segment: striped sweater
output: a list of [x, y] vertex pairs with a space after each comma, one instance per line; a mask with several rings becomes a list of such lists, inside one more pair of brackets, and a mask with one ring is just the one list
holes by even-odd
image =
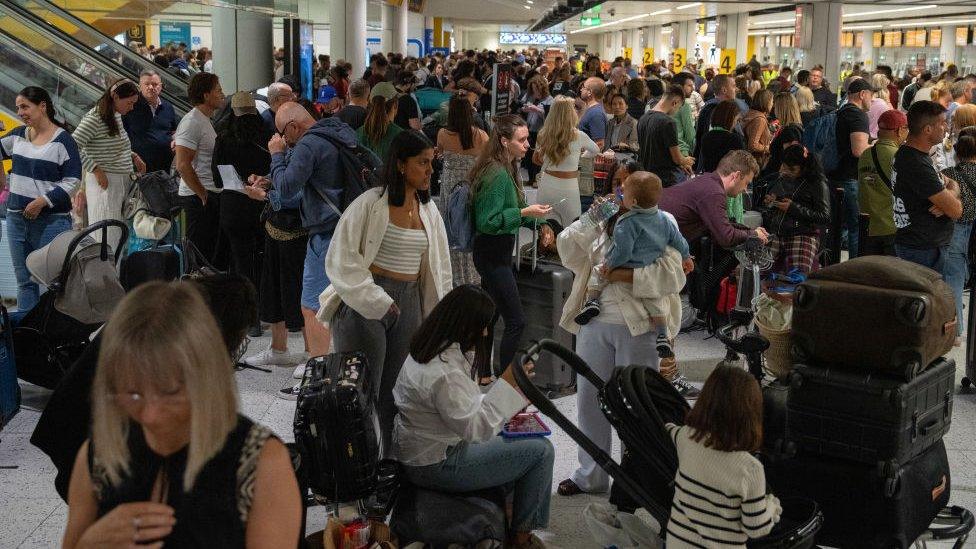
[[117, 135], [109, 135], [109, 130], [100, 117], [96, 106], [85, 114], [75, 130], [73, 135], [81, 154], [82, 166], [86, 172], [92, 173], [96, 167], [108, 173], [129, 174], [133, 172], [133, 166], [131, 145], [120, 114], [114, 113], [119, 131]]
[[58, 128], [49, 142], [39, 146], [32, 144], [25, 136], [27, 126], [21, 126], [12, 130], [0, 139], [0, 155], [4, 159], [12, 159], [12, 168], [9, 175], [9, 184], [10, 194], [7, 204], [8, 209], [21, 212], [30, 202], [39, 197], [44, 196], [52, 213], [65, 213], [71, 210], [71, 195], [77, 186], [81, 176], [81, 162], [77, 145], [71, 135], [65, 130]]
[[693, 429], [668, 424], [667, 429], [676, 444], [679, 466], [675, 479], [675, 493], [668, 525], [666, 546], [670, 549], [699, 548], [745, 548], [746, 540], [767, 535], [778, 521], [782, 510], [778, 499], [771, 494], [766, 494], [765, 474], [761, 463], [745, 451], [725, 452], [712, 449], [692, 440]]

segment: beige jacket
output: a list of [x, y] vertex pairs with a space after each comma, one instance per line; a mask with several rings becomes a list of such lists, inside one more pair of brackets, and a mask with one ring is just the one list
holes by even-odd
[[[615, 283], [609, 284], [603, 291], [601, 299], [606, 302], [614, 302], [619, 305], [630, 332], [634, 337], [649, 332], [652, 328], [649, 316], [641, 300], [660, 300], [654, 305], [666, 313], [668, 338], [674, 338], [680, 329], [681, 317], [681, 302], [678, 294], [685, 284], [686, 279], [682, 267], [682, 257], [678, 251], [669, 247], [663, 256], [651, 265], [634, 270], [633, 284]], [[560, 326], [572, 333], [577, 334], [580, 327], [573, 320], [585, 301], [587, 285], [593, 266], [603, 261], [607, 249], [612, 240], [607, 237], [603, 227], [591, 227], [578, 220], [560, 232], [557, 241], [557, 246], [563, 265], [574, 273], [574, 283], [560, 320]], [[664, 213], [675, 223], [670, 214]]]
[[[344, 211], [337, 225], [325, 259], [326, 272], [331, 283], [320, 296], [320, 307], [317, 318], [326, 325], [330, 323], [341, 301], [367, 319], [382, 319], [394, 301], [381, 287], [375, 284], [369, 268], [376, 256], [390, 220], [388, 196], [378, 187], [363, 193]], [[448, 243], [444, 223], [435, 204], [431, 201], [420, 206], [420, 215], [428, 237], [428, 250], [422, 259], [420, 278], [422, 312], [425, 317], [433, 308], [453, 287]]]

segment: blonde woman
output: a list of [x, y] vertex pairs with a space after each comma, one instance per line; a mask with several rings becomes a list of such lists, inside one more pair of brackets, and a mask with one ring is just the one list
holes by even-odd
[[794, 143], [802, 143], [803, 135], [803, 126], [801, 113], [796, 98], [788, 91], [783, 91], [776, 94], [773, 101], [773, 114], [780, 124], [770, 144], [770, 158], [759, 176], [761, 178], [779, 171], [782, 160], [782, 155], [785, 148]]
[[190, 284], [150, 282], [134, 290], [122, 301], [104, 329], [92, 396], [93, 412], [92, 437], [78, 451], [70, 483], [68, 521], [63, 542], [64, 548], [127, 547], [143, 544], [150, 547], [225, 546], [256, 548], [280, 547], [283, 540], [298, 539], [301, 516], [301, 499], [287, 449], [270, 431], [239, 414], [234, 372], [226, 346], [213, 344], [223, 340], [220, 331], [200, 292]]
[[797, 86], [797, 90], [795, 96], [800, 113], [803, 126], [805, 127], [822, 115], [822, 110], [816, 102], [812, 91], [808, 86]]
[[871, 76], [870, 83], [874, 93], [868, 113], [869, 123], [869, 134], [872, 139], [876, 139], [878, 132], [878, 121], [883, 113], [892, 109], [888, 87], [890, 80], [883, 74], [878, 73]]
[[537, 202], [541, 204], [550, 204], [552, 208], [549, 218], [554, 219], [563, 227], [567, 226], [581, 215], [581, 205], [579, 187], [579, 162], [581, 150], [593, 155], [600, 154], [599, 146], [587, 135], [577, 129], [578, 120], [572, 99], [560, 97], [554, 101], [539, 134], [532, 161], [542, 166], [542, 172], [539, 177]]

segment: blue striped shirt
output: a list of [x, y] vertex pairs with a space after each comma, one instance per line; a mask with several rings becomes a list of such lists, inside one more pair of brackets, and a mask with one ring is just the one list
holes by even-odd
[[3, 158], [12, 160], [12, 168], [8, 178], [10, 193], [8, 200], [8, 208], [15, 211], [22, 210], [33, 200], [43, 196], [47, 201], [52, 213], [63, 213], [71, 211], [71, 195], [79, 183], [82, 171], [80, 154], [76, 143], [70, 133], [58, 127], [51, 141], [43, 145], [35, 146], [24, 136], [28, 127], [22, 126], [14, 129], [0, 139], [0, 154]]

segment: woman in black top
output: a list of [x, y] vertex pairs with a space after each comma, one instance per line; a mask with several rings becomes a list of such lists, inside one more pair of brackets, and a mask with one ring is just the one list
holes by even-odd
[[637, 78], [629, 81], [626, 86], [627, 106], [627, 114], [636, 121], [639, 121], [641, 117], [645, 114], [647, 106], [648, 88], [644, 80]]
[[447, 79], [444, 75], [444, 68], [441, 63], [431, 62], [428, 68], [431, 74], [426, 78], [425, 87], [432, 88], [443, 89], [447, 84]]
[[784, 150], [777, 180], [770, 186], [764, 199], [763, 225], [770, 235], [769, 246], [775, 259], [773, 270], [786, 273], [795, 268], [808, 274], [813, 268], [819, 246], [820, 227], [827, 225], [830, 219], [830, 207], [826, 178], [820, 163], [815, 154], [809, 152], [803, 145], [794, 144]]
[[[265, 176], [270, 172], [271, 156], [265, 145], [271, 137], [267, 134], [262, 120], [254, 107], [238, 107], [218, 126], [212, 163], [215, 183], [222, 187], [220, 206], [220, 228], [230, 245], [230, 271], [246, 276], [256, 288], [260, 288], [260, 252], [264, 247], [265, 234], [260, 218], [264, 205], [248, 197], [242, 189], [231, 188], [232, 183], [224, 178], [230, 170], [245, 184], [251, 175]], [[247, 92], [238, 92], [235, 96], [246, 95], [253, 106], [253, 100]], [[220, 165], [231, 167], [221, 169]]]
[[766, 177], [779, 171], [782, 160], [783, 151], [790, 145], [796, 143], [802, 143], [804, 129], [797, 101], [789, 91], [776, 93], [773, 104], [773, 114], [780, 125], [769, 146], [770, 155], [765, 167], [761, 170], [760, 178]]
[[696, 171], [699, 173], [712, 172], [716, 170], [721, 159], [730, 151], [744, 149], [745, 145], [743, 139], [734, 129], [740, 115], [740, 111], [735, 101], [731, 100], [726, 100], [719, 103], [714, 109], [711, 119], [711, 129], [702, 137], [701, 152]]

